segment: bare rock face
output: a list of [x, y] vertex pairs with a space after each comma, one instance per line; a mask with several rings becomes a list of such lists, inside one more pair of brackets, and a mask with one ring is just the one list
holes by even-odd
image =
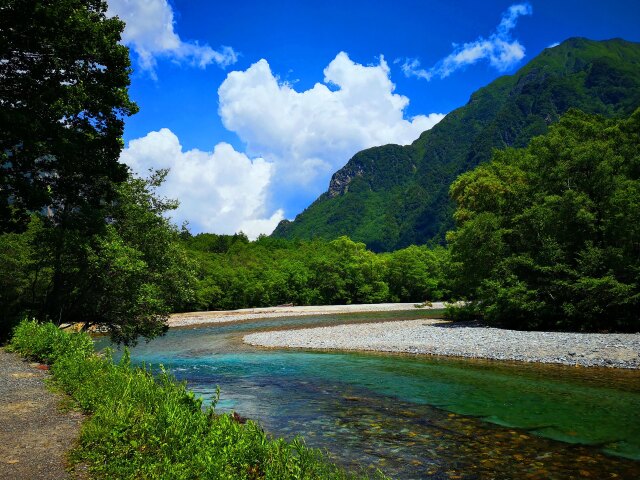
[[354, 178], [358, 176], [362, 176], [364, 173], [364, 169], [362, 165], [358, 163], [353, 163], [349, 162], [345, 167], [334, 173], [330, 181], [328, 192], [327, 192], [330, 199], [344, 194], [348, 191], [349, 185]]

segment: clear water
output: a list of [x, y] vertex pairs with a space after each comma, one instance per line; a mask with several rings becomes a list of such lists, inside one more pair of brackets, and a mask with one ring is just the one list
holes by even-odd
[[425, 318], [425, 312], [417, 311], [311, 317], [291, 317], [187, 329], [173, 329], [164, 337], [132, 349], [132, 361], [155, 365], [162, 364], [208, 401], [219, 384], [222, 390], [218, 411], [233, 411], [258, 421], [269, 433], [290, 438], [300, 433], [309, 445], [328, 450], [336, 461], [352, 468], [378, 469], [396, 478], [640, 478], [640, 371], [583, 368], [404, 355], [337, 353], [256, 349], [241, 342], [247, 332], [269, 329], [396, 319]]

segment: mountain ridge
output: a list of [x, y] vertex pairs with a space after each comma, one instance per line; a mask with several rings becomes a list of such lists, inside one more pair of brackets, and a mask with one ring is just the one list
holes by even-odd
[[512, 75], [502, 76], [472, 94], [465, 105], [454, 110], [431, 129], [422, 133], [411, 145], [402, 146], [389, 144], [360, 151], [332, 176], [328, 189], [292, 221], [282, 221], [271, 236], [278, 238], [335, 238], [344, 235], [365, 243], [374, 251], [388, 251], [416, 244], [442, 241], [446, 231], [452, 227], [453, 206], [448, 196], [449, 186], [458, 175], [490, 159], [493, 148], [524, 147], [532, 137], [546, 133], [548, 125], [555, 122], [570, 108], [612, 117], [630, 114], [640, 103], [640, 44], [620, 39], [595, 41], [575, 36], [555, 47], [546, 49]]

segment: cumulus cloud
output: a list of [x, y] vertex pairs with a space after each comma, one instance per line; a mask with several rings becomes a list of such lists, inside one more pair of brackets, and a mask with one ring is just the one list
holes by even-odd
[[266, 212], [268, 190], [273, 174], [273, 165], [262, 158], [251, 159], [243, 153], [238, 152], [228, 143], [217, 143], [212, 153], [196, 149], [184, 151], [177, 136], [170, 129], [164, 128], [131, 141], [121, 154], [121, 161], [129, 165], [134, 172], [143, 176], [151, 169], [169, 168], [170, 172], [158, 193], [164, 197], [180, 199], [180, 206], [172, 215], [173, 220], [179, 224], [188, 220], [194, 231], [205, 231], [230, 234], [243, 230], [252, 240], [261, 233], [270, 233], [284, 216], [282, 210]]
[[353, 154], [365, 148], [391, 143], [408, 144], [443, 118], [443, 114], [418, 115], [406, 120], [404, 113], [409, 101], [407, 97], [394, 93], [395, 85], [390, 81], [388, 63], [381, 56], [377, 65], [365, 66], [354, 62], [342, 51], [324, 70], [324, 83], [317, 83], [306, 91], [296, 91], [291, 84], [281, 82], [264, 59], [250, 66], [247, 70], [231, 72], [219, 88], [219, 113], [226, 128], [236, 133], [246, 144], [248, 154], [263, 157], [274, 165], [277, 184], [285, 189], [288, 184], [304, 184], [316, 194], [326, 188], [330, 174], [344, 165]]
[[502, 72], [508, 69], [524, 58], [525, 48], [519, 41], [512, 38], [511, 32], [515, 27], [520, 16], [532, 14], [532, 6], [528, 3], [511, 5], [508, 10], [503, 13], [501, 20], [494, 33], [487, 38], [480, 37], [474, 41], [460, 45], [454, 45], [454, 51], [429, 69], [422, 68], [419, 59], [405, 58], [401, 66], [402, 70], [407, 77], [412, 76], [429, 80], [435, 77], [444, 78], [459, 69], [485, 59], [489, 61], [490, 65]]
[[237, 61], [237, 54], [231, 47], [223, 46], [219, 50], [215, 50], [208, 45], [201, 45], [196, 42], [184, 42], [174, 30], [174, 13], [167, 0], [109, 0], [108, 15], [117, 16], [127, 23], [122, 36], [123, 43], [130, 46], [137, 54], [140, 67], [154, 75], [157, 57], [164, 57], [180, 62], [186, 62], [203, 68], [210, 64], [215, 63], [223, 67], [233, 64]]
[[324, 69], [324, 81], [305, 91], [296, 91], [292, 85], [281, 81], [273, 74], [266, 60], [260, 60], [244, 71], [230, 72], [219, 89], [219, 112], [225, 127], [236, 133], [246, 143], [246, 153], [238, 152], [228, 143], [218, 143], [211, 153], [195, 149], [185, 151], [174, 133], [165, 128], [129, 142], [120, 159], [142, 176], [150, 169], [169, 168], [170, 172], [159, 194], [179, 199], [182, 204], [172, 218], [178, 223], [188, 220], [194, 232], [232, 233], [242, 230], [252, 239], [261, 233], [269, 234], [284, 217], [284, 207], [292, 214], [298, 213], [293, 205], [315, 198], [327, 188], [329, 177], [360, 149], [389, 143], [408, 144], [443, 118], [442, 114], [420, 115], [407, 119], [404, 114], [409, 101], [406, 97], [395, 93], [388, 66], [382, 56], [376, 65], [365, 66], [353, 62], [343, 51]]

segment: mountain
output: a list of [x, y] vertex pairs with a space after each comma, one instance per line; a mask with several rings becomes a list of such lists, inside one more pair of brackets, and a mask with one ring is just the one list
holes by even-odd
[[413, 144], [405, 146], [389, 145], [367, 149], [358, 153], [341, 169], [332, 176], [328, 190], [292, 221], [283, 220], [273, 233], [272, 237], [309, 239], [315, 237], [331, 239], [344, 235], [365, 243], [373, 251], [389, 251], [415, 244], [443, 241], [445, 232], [451, 228], [453, 206], [448, 196], [449, 186], [458, 175], [490, 159], [493, 148], [524, 147], [532, 137], [546, 133], [548, 127], [570, 108], [611, 117], [627, 116], [640, 105], [640, 44], [619, 39], [596, 41], [580, 38], [572, 38], [555, 47], [546, 49], [513, 75], [501, 77], [472, 94], [466, 105], [453, 111], [429, 131], [424, 132]]

